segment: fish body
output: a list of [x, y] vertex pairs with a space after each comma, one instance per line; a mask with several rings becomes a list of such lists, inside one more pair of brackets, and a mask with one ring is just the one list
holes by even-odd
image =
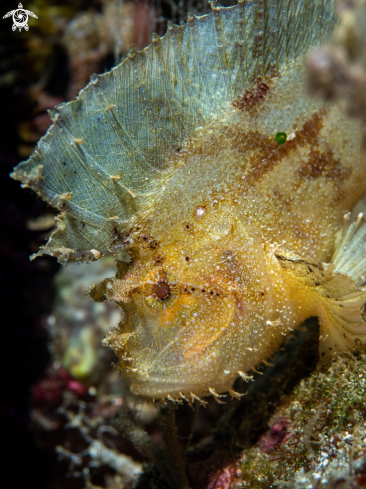
[[[240, 372], [246, 372], [274, 353], [286, 334], [310, 316], [322, 316], [324, 305], [317, 289], [304, 283], [288, 270], [294, 261], [307, 269], [330, 261], [334, 248], [336, 234], [344, 224], [344, 215], [355, 205], [366, 190], [364, 157], [360, 151], [356, 162], [353, 144], [361, 148], [362, 138], [358, 123], [347, 119], [339, 106], [314, 112], [306, 122], [295, 130], [294, 138], [279, 146], [273, 135], [254, 134], [252, 141], [246, 132], [218, 127], [195, 142], [194, 150], [181, 147], [180, 158], [186, 159], [171, 181], [160, 202], [161, 215], [152, 213], [127, 238], [135, 258], [134, 264], [121, 279], [115, 279], [107, 293], [108, 298], [122, 304], [126, 318], [121, 330], [126, 342], [118, 355], [123, 359], [124, 351], [130, 360], [121, 362], [122, 375], [128, 379], [133, 393], [156, 398], [170, 396], [174, 398], [189, 397], [191, 392], [198, 396], [205, 396], [213, 389], [216, 393], [227, 392]], [[332, 338], [325, 340], [328, 330], [324, 322], [321, 354], [344, 349], [347, 342]], [[109, 344], [115, 348], [117, 332], [110, 337]], [[159, 294], [158, 283], [167, 284], [166, 290]], [[361, 323], [358, 331], [361, 335], [365, 328]], [[255, 127], [257, 121], [251, 120], [250, 127]]]
[[211, 394], [218, 397], [233, 386], [234, 379], [273, 354], [284, 336], [311, 315], [320, 317], [321, 354], [363, 347], [366, 342], [363, 308], [366, 300], [363, 281], [366, 229], [360, 218], [355, 225], [343, 221], [366, 191], [365, 160], [360, 122], [346, 118], [341, 102], [330, 107], [306, 94], [305, 53], [323, 40], [336, 24], [332, 2], [285, 2], [270, 0], [240, 3], [232, 8], [214, 8], [212, 14], [200, 18], [190, 17], [185, 28], [171, 27], [165, 38], [154, 38], [151, 47], [141, 53], [130, 52], [130, 58], [110, 73], [97, 78], [76, 99], [53, 114], [55, 124], [31, 158], [16, 169], [13, 176], [40, 193], [50, 203], [63, 211], [56, 231], [41, 252], [57, 256], [62, 261], [95, 259], [124, 250], [133, 258], [129, 264], [119, 261], [117, 277], [92, 286], [89, 293], [96, 300], [113, 300], [125, 310], [124, 321], [104, 341], [120, 357], [119, 367], [132, 392], [150, 398], [191, 399]]

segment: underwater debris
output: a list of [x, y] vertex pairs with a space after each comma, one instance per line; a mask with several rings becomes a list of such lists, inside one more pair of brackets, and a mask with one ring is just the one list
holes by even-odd
[[[363, 247], [357, 245], [365, 235], [366, 227], [361, 225], [340, 262], [330, 263], [335, 239], [344, 218], [366, 191], [364, 156], [361, 149], [362, 131], [359, 123], [345, 118], [341, 104], [329, 107], [305, 94], [304, 55], [311, 48], [320, 44], [336, 25], [333, 2], [296, 2], [285, 8], [282, 3], [270, 0], [241, 3], [231, 8], [214, 6], [211, 14], [201, 17], [189, 16], [186, 26], [170, 26], [164, 39], [154, 35], [152, 44], [142, 52], [131, 50], [126, 60], [108, 73], [94, 78], [74, 102], [57, 107], [52, 116], [54, 124], [29, 160], [16, 168], [12, 176], [41, 194], [46, 201], [61, 211], [55, 232], [37, 255], [50, 254], [64, 263], [69, 260], [91, 261], [126, 249], [133, 258], [129, 266], [119, 264], [117, 276], [89, 289], [90, 295], [98, 302], [107, 299], [121, 306], [126, 315], [117, 330], [111, 331], [104, 343], [114, 349], [120, 360], [119, 369], [133, 393], [154, 399], [198, 399], [213, 394], [219, 402], [221, 394], [231, 388], [236, 378], [273, 354], [284, 336], [309, 316], [320, 316], [321, 354], [325, 358], [334, 351], [363, 348], [366, 341], [366, 328], [361, 314], [366, 294], [346, 272], [355, 252], [362, 254]], [[235, 107], [235, 101], [249, 90], [262, 91], [264, 96], [249, 98], [251, 107]], [[280, 145], [275, 139], [277, 133], [296, 134]]]

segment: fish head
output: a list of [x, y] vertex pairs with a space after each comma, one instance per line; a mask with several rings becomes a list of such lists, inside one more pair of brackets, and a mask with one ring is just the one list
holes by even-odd
[[121, 305], [125, 313], [124, 320], [118, 333], [109, 337], [109, 346], [113, 347], [120, 359], [120, 369], [129, 386], [132, 393], [155, 398], [177, 395], [207, 395], [210, 388], [222, 392], [229, 389], [242, 366], [246, 348], [254, 342], [254, 330], [270, 299], [264, 254], [254, 241], [247, 236], [230, 209], [212, 209], [191, 225], [188, 231], [180, 231], [184, 226], [171, 230], [172, 241], [153, 250], [149, 247], [141, 251], [139, 257], [122, 278], [111, 283], [110, 297]]

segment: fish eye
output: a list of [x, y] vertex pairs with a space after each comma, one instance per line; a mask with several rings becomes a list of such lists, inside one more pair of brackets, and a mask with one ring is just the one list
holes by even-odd
[[172, 273], [159, 270], [149, 275], [146, 280], [143, 288], [144, 298], [147, 304], [154, 309], [166, 309], [172, 305], [177, 297], [178, 292], [177, 281]]
[[166, 300], [170, 295], [171, 294], [169, 284], [165, 281], [167, 280], [160, 280], [160, 281], [154, 284], [152, 289], [153, 293], [154, 296], [158, 299], [162, 300]]

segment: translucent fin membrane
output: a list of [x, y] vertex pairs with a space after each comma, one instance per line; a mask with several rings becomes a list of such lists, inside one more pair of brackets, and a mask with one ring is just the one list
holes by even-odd
[[355, 221], [351, 222], [349, 213], [344, 216], [345, 224], [341, 231], [338, 233], [335, 246], [335, 251], [331, 260], [338, 272], [347, 275], [353, 279], [360, 288], [366, 286], [366, 223], [364, 219], [363, 213], [360, 213]]
[[154, 36], [151, 45], [141, 52], [131, 49], [126, 60], [109, 72], [95, 78], [79, 95], [75, 101], [58, 106], [52, 113], [53, 125], [39, 143], [31, 158], [17, 167], [11, 176], [34, 190], [47, 202], [61, 211], [56, 230], [39, 253], [57, 256], [61, 262], [94, 259], [107, 254], [116, 254], [123, 244], [121, 233], [128, 229], [142, 216], [146, 214], [162, 193], [177, 165], [172, 157], [183, 141], [194, 136], [197, 129], [204, 128], [233, 111], [233, 101], [242, 93], [252, 88], [258, 78], [265, 76], [273, 70], [286, 76], [286, 66], [290, 72], [296, 60], [302, 65], [304, 53], [323, 42], [335, 25], [334, 0], [254, 0], [242, 1], [232, 8], [214, 7], [210, 14], [202, 17], [190, 16], [186, 25], [181, 27], [170, 25], [164, 38]]

